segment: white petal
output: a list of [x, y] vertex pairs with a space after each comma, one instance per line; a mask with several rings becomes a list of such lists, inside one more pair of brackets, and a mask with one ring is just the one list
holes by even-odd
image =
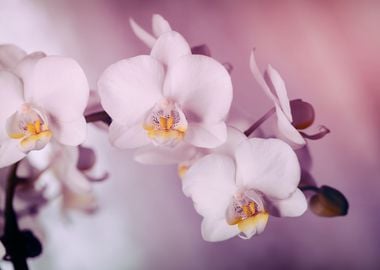
[[22, 83], [18, 77], [11, 73], [6, 71], [0, 71], [0, 131], [0, 141], [8, 137], [5, 129], [6, 125], [7, 118], [11, 116], [14, 113], [22, 107], [20, 106], [24, 103], [23, 96], [23, 88]]
[[146, 145], [150, 143], [150, 140], [149, 140], [145, 130], [143, 128], [142, 122], [130, 126], [126, 125], [122, 125], [114, 121], [110, 124], [109, 133], [109, 138], [111, 143], [116, 147], [123, 149], [127, 149], [134, 148]]
[[286, 86], [285, 88], [285, 83], [281, 77], [277, 70], [276, 70], [270, 65], [269, 64], [267, 71], [267, 73], [269, 77], [274, 88], [274, 90], [278, 98], [279, 103], [282, 110], [290, 122], [292, 122], [292, 117], [290, 105], [289, 100], [287, 93]]
[[213, 154], [204, 157], [197, 161], [186, 173], [183, 178], [183, 191], [185, 195], [192, 198], [195, 208], [200, 215], [207, 218], [224, 218], [229, 204], [236, 191], [235, 178], [235, 165], [233, 160], [226, 156]]
[[185, 138], [184, 138], [186, 142], [195, 146], [199, 147], [210, 148], [214, 148], [219, 146], [226, 142], [227, 138], [227, 131], [226, 126], [224, 122], [220, 122], [216, 124], [206, 124], [190, 123], [186, 132]]
[[275, 216], [286, 217], [294, 217], [301, 216], [307, 209], [307, 201], [303, 193], [300, 189], [296, 189], [296, 190], [289, 198], [281, 200], [270, 200], [270, 208], [267, 210], [269, 211], [271, 215]]
[[98, 82], [98, 89], [101, 100], [102, 106], [112, 118], [120, 123], [132, 125], [142, 118], [162, 97], [162, 87], [164, 76], [164, 67], [156, 60], [150, 56], [143, 55], [119, 61], [107, 68], [101, 76]]
[[151, 49], [156, 41], [156, 38], [149, 33], [145, 30], [139, 25], [131, 18], [130, 17], [129, 22], [131, 27], [135, 35], [144, 43]]
[[222, 155], [227, 155], [233, 158], [236, 149], [243, 141], [247, 140], [247, 138], [244, 134], [244, 133], [237, 129], [233, 127], [229, 126], [227, 126], [227, 139], [225, 143], [218, 147], [212, 150], [213, 153], [224, 154]]
[[240, 232], [237, 226], [235, 225], [230, 225], [227, 223], [225, 218], [217, 219], [212, 219], [204, 218], [202, 221], [201, 230], [202, 236], [205, 241], [214, 242], [223, 241], [231, 238], [239, 234]]
[[52, 121], [50, 128], [52, 130], [53, 136], [56, 140], [62, 144], [72, 146], [76, 146], [84, 142], [86, 138], [87, 130], [87, 125], [86, 121], [84, 117], [80, 117], [76, 120], [67, 122], [61, 121]]
[[254, 138], [246, 141], [240, 144], [235, 153], [237, 166], [237, 172], [239, 185], [253, 189], [261, 192], [268, 197], [278, 199], [284, 199], [289, 197], [296, 189], [300, 180], [300, 166], [296, 155], [289, 145], [277, 139], [262, 139]]
[[175, 63], [183, 56], [191, 54], [191, 50], [187, 42], [178, 32], [171, 31], [161, 35], [157, 40], [153, 47], [151, 52], [151, 56], [155, 58], [162, 63], [169, 66]]
[[265, 80], [257, 65], [255, 57], [254, 51], [251, 52], [250, 61], [250, 69], [253, 75], [257, 82], [261, 87], [267, 96], [276, 104], [278, 104], [278, 101], [274, 94], [271, 91], [271, 90]]
[[299, 132], [291, 123], [280, 108], [276, 105], [277, 124], [278, 132], [278, 137], [283, 140], [287, 143], [294, 149], [298, 149], [302, 147], [306, 144], [305, 140]]
[[19, 145], [19, 140], [10, 139], [2, 142], [0, 148], [0, 168], [2, 168], [10, 165], [15, 163], [20, 160], [26, 156], [24, 152], [21, 151]]
[[164, 19], [161, 15], [157, 14], [154, 14], [152, 17], [152, 29], [155, 36], [158, 37], [163, 34], [172, 30], [168, 21]]
[[227, 71], [220, 63], [209, 57], [201, 55], [190, 55], [180, 58], [175, 65], [169, 68], [164, 87], [164, 92], [165, 96], [169, 97], [180, 103], [189, 123], [192, 122], [217, 123], [225, 119], [230, 108], [232, 100], [232, 86], [231, 79]]
[[26, 56], [26, 54], [23, 50], [12, 44], [2, 44], [4, 45], [0, 45], [0, 70], [1, 68], [8, 69], [12, 69], [17, 65], [19, 61]]
[[44, 57], [37, 61], [31, 70], [29, 76], [24, 77], [24, 83], [25, 95], [29, 97], [31, 102], [42, 107], [47, 112], [51, 115], [58, 121], [64, 121], [66, 122], [76, 120], [82, 115], [86, 107], [89, 95], [89, 88], [85, 74], [77, 62], [69, 58], [54, 56]]
[[197, 153], [197, 149], [189, 144], [184, 143], [180, 143], [174, 148], [169, 147], [153, 145], [154, 144], [147, 145], [136, 150], [134, 154], [134, 159], [139, 162], [145, 164], [158, 164], [162, 165], [169, 164], [177, 164], [184, 161], [188, 160], [194, 157]]

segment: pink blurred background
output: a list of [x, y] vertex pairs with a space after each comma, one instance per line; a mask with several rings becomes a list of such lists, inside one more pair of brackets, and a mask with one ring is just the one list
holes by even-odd
[[[120, 59], [149, 52], [133, 34], [128, 23], [130, 16], [149, 30], [152, 14], [159, 13], [168, 19], [174, 29], [183, 34], [192, 46], [207, 43], [216, 59], [233, 65], [232, 77], [235, 91], [233, 111], [252, 122], [269, 109], [271, 104], [255, 82], [248, 68], [249, 51], [255, 46], [259, 65], [264, 69], [269, 63], [280, 71], [286, 82], [290, 98], [301, 98], [313, 104], [317, 113], [316, 123], [327, 125], [333, 131], [324, 140], [309, 143], [313, 157], [312, 172], [319, 183], [334, 186], [346, 195], [350, 203], [349, 216], [329, 219], [317, 217], [309, 212], [300, 218], [288, 219], [272, 218], [264, 234], [247, 241], [235, 239], [220, 243], [209, 243], [202, 241], [200, 233], [200, 218], [194, 211], [191, 201], [183, 196], [175, 167], [144, 166], [133, 162], [131, 152], [114, 149], [108, 143], [106, 134], [90, 127], [88, 143], [96, 147], [101, 165], [113, 175], [107, 182], [95, 185], [101, 208], [95, 216], [73, 213], [70, 221], [61, 219], [57, 203], [53, 203], [40, 214], [39, 221], [45, 233], [44, 255], [31, 261], [32, 269], [116, 269], [376, 269], [380, 268], [380, 202], [379, 198], [380, 182], [380, 123], [378, 109], [380, 105], [380, 1], [132, 1], [42, 1], [5, 0], [0, 3], [0, 43], [14, 43], [28, 51], [42, 50], [50, 54], [61, 54], [75, 58], [85, 70], [92, 88], [96, 88], [96, 80], [106, 67]], [[8, 264], [2, 263], [3, 269], [10, 269]]]

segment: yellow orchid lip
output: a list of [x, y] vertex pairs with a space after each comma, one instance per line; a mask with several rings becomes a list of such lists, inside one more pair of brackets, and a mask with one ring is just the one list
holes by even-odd
[[49, 142], [53, 134], [49, 128], [48, 129], [47, 119], [43, 113], [37, 109], [28, 104], [25, 104], [20, 111], [17, 112], [10, 117], [7, 122], [7, 130], [8, 136], [12, 139], [16, 139], [20, 141], [20, 147], [22, 151], [27, 152], [32, 150], [36, 150], [41, 149]]
[[184, 138], [187, 128], [187, 121], [183, 113], [176, 103], [169, 100], [164, 100], [159, 103], [152, 109], [144, 123], [143, 127], [147, 132], [147, 136], [155, 143], [161, 145], [167, 145], [172, 146], [176, 145], [176, 143]]

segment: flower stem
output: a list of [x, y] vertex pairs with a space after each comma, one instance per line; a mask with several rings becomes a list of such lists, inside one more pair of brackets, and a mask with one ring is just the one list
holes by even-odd
[[254, 123], [245, 131], [244, 130], [244, 134], [248, 137], [263, 123], [275, 112], [275, 107], [273, 107], [259, 119]]
[[22, 236], [19, 228], [16, 214], [13, 207], [13, 201], [17, 185], [19, 184], [20, 178], [16, 177], [16, 173], [19, 162], [17, 162], [12, 168], [7, 181], [4, 217], [5, 222], [4, 229], [4, 234], [2, 238], [4, 244], [8, 255], [13, 265], [15, 270], [28, 270], [28, 267], [26, 259], [27, 258], [24, 244], [24, 240]]
[[110, 125], [110, 124], [112, 121], [111, 117], [104, 111], [100, 111], [98, 112], [93, 113], [86, 115], [85, 114], [85, 118], [87, 123], [91, 123], [100, 121], [106, 123], [104, 124]]
[[298, 188], [302, 191], [310, 191], [319, 192], [320, 189], [318, 187], [314, 186], [302, 186]]

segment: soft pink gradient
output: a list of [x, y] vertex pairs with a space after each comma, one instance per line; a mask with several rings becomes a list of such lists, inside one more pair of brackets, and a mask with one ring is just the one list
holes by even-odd
[[301, 98], [313, 104], [317, 113], [316, 123], [327, 125], [333, 132], [320, 142], [310, 142], [313, 159], [312, 172], [320, 184], [328, 184], [341, 190], [351, 202], [348, 217], [328, 219], [317, 217], [310, 213], [295, 219], [271, 219], [264, 234], [248, 241], [236, 239], [216, 244], [205, 243], [200, 236], [200, 218], [192, 208], [191, 201], [184, 197], [174, 167], [148, 167], [132, 162], [131, 152], [112, 149], [103, 133], [91, 128], [89, 141], [96, 145], [103, 166], [109, 169], [112, 176], [107, 182], [96, 187], [102, 209], [93, 217], [74, 215], [70, 224], [63, 223], [54, 205], [45, 210], [40, 221], [46, 226], [47, 240], [43, 256], [33, 261], [34, 269], [268, 269], [376, 269], [380, 265], [379, 198], [380, 122], [377, 110], [380, 104], [380, 29], [380, 2], [371, 1], [157, 1], [6, 1], [0, 4], [0, 43], [12, 42], [29, 51], [38, 49], [73, 57], [82, 65], [93, 88], [102, 71], [109, 65], [121, 59], [149, 52], [133, 34], [128, 23], [129, 16], [150, 30], [151, 14], [160, 13], [193, 45], [207, 43], [214, 57], [222, 62], [230, 62], [234, 67], [232, 75], [235, 90], [234, 111], [253, 121], [267, 111], [272, 105], [253, 79], [248, 66], [250, 50], [255, 47], [259, 65], [264, 69], [268, 63], [278, 70], [286, 81], [290, 98]]

